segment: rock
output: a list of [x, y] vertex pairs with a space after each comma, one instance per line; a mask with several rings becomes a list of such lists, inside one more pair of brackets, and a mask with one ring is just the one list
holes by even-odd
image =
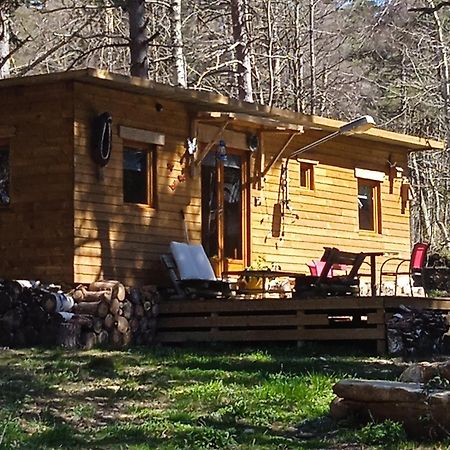
[[443, 379], [450, 381], [450, 360], [445, 362], [436, 362], [432, 363], [426, 362], [422, 362], [410, 365], [400, 376], [399, 380], [402, 382], [421, 383], [427, 383], [433, 378], [438, 376]]
[[333, 400], [330, 406], [330, 415], [335, 419], [340, 420], [344, 418], [355, 418], [360, 421], [374, 420], [379, 421], [390, 419], [402, 423], [409, 436], [417, 437], [447, 436], [446, 430], [450, 430], [450, 391], [445, 390], [429, 389], [419, 383], [408, 383], [379, 380], [342, 380], [333, 387], [334, 392], [340, 397]]
[[440, 377], [449, 381], [450, 381], [450, 361], [446, 361], [448, 362], [443, 362], [437, 363], [437, 370]]
[[342, 398], [336, 397], [330, 405], [330, 415], [336, 420], [341, 420], [347, 418], [352, 415], [355, 411], [352, 409], [351, 405]]
[[365, 380], [348, 379], [340, 381], [333, 386], [333, 391], [338, 397], [363, 402], [422, 402], [427, 398], [422, 385], [415, 383], [405, 383], [392, 381], [378, 380]]
[[420, 383], [426, 383], [439, 374], [438, 369], [436, 364], [425, 362], [420, 363], [411, 365], [401, 374], [399, 379], [401, 382]]

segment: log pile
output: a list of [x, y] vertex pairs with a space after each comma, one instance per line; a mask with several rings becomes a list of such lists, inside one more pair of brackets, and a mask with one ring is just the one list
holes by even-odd
[[56, 310], [51, 311], [51, 305], [61, 304], [63, 302], [71, 307], [70, 302], [58, 294], [34, 282], [20, 281], [0, 281], [0, 346], [17, 347], [40, 345], [51, 345], [55, 343], [56, 330], [64, 320], [62, 316], [56, 313]]
[[436, 354], [441, 352], [444, 334], [449, 330], [449, 325], [446, 317], [438, 311], [426, 310], [422, 310], [406, 307], [402, 305], [400, 311], [393, 316], [387, 323], [387, 340], [389, 353], [393, 355], [410, 356], [425, 354]]
[[124, 347], [134, 344], [140, 345], [152, 343], [156, 329], [156, 318], [158, 314], [159, 294], [154, 286], [148, 286], [140, 288], [125, 288], [119, 281], [99, 281], [92, 283], [88, 286], [78, 286], [71, 294], [76, 302], [72, 310], [77, 315], [84, 315], [92, 318], [92, 327], [88, 335], [84, 337], [82, 344], [85, 348], [91, 348], [96, 345], [109, 344], [117, 348]]
[[119, 281], [98, 281], [86, 286], [79, 286], [67, 294], [62, 293], [57, 287], [42, 286], [38, 283], [17, 281], [0, 281], [0, 346], [19, 347], [38, 345], [58, 345], [68, 348], [82, 348], [89, 349], [98, 345], [109, 345], [119, 349], [133, 344], [140, 345], [152, 343], [156, 329], [156, 318], [158, 314], [159, 295], [155, 287], [151, 286], [140, 288], [126, 288]]

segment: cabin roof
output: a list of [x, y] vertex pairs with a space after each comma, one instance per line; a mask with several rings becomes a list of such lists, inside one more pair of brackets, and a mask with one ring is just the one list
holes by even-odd
[[[0, 87], [8, 87], [37, 85], [47, 83], [72, 80], [85, 83], [96, 84], [115, 89], [186, 103], [194, 112], [209, 111], [240, 114], [266, 119], [274, 123], [290, 124], [294, 127], [302, 126], [306, 129], [313, 129], [332, 132], [338, 130], [345, 122], [320, 116], [308, 115], [256, 103], [250, 103], [229, 98], [223, 95], [171, 86], [140, 78], [121, 75], [98, 69], [87, 68], [79, 70], [6, 79], [0, 80]], [[391, 144], [403, 147], [408, 151], [420, 150], [443, 149], [445, 142], [388, 131], [376, 127], [355, 136], [363, 139]]]

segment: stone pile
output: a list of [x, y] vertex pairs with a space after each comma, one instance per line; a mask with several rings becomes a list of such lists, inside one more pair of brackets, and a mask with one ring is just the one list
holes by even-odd
[[449, 330], [449, 325], [446, 317], [438, 311], [428, 310], [420, 310], [409, 307], [401, 306], [400, 311], [394, 315], [387, 323], [387, 338], [388, 350], [391, 355], [412, 356], [424, 354], [430, 355], [440, 353], [445, 333]]
[[380, 421], [389, 419], [402, 423], [409, 436], [416, 437], [431, 437], [446, 436], [450, 430], [450, 391], [435, 389], [425, 389], [423, 384], [376, 380], [353, 380], [349, 379], [338, 382], [333, 389], [337, 397], [331, 405], [330, 411], [333, 418], [338, 419], [353, 417], [363, 421], [375, 420]]

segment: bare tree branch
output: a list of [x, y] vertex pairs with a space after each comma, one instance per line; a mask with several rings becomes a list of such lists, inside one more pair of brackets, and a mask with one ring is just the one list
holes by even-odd
[[444, 7], [450, 6], [450, 1], [444, 1], [440, 3], [433, 7], [425, 7], [409, 8], [408, 11], [411, 12], [421, 12], [424, 14], [431, 14], [439, 10]]

